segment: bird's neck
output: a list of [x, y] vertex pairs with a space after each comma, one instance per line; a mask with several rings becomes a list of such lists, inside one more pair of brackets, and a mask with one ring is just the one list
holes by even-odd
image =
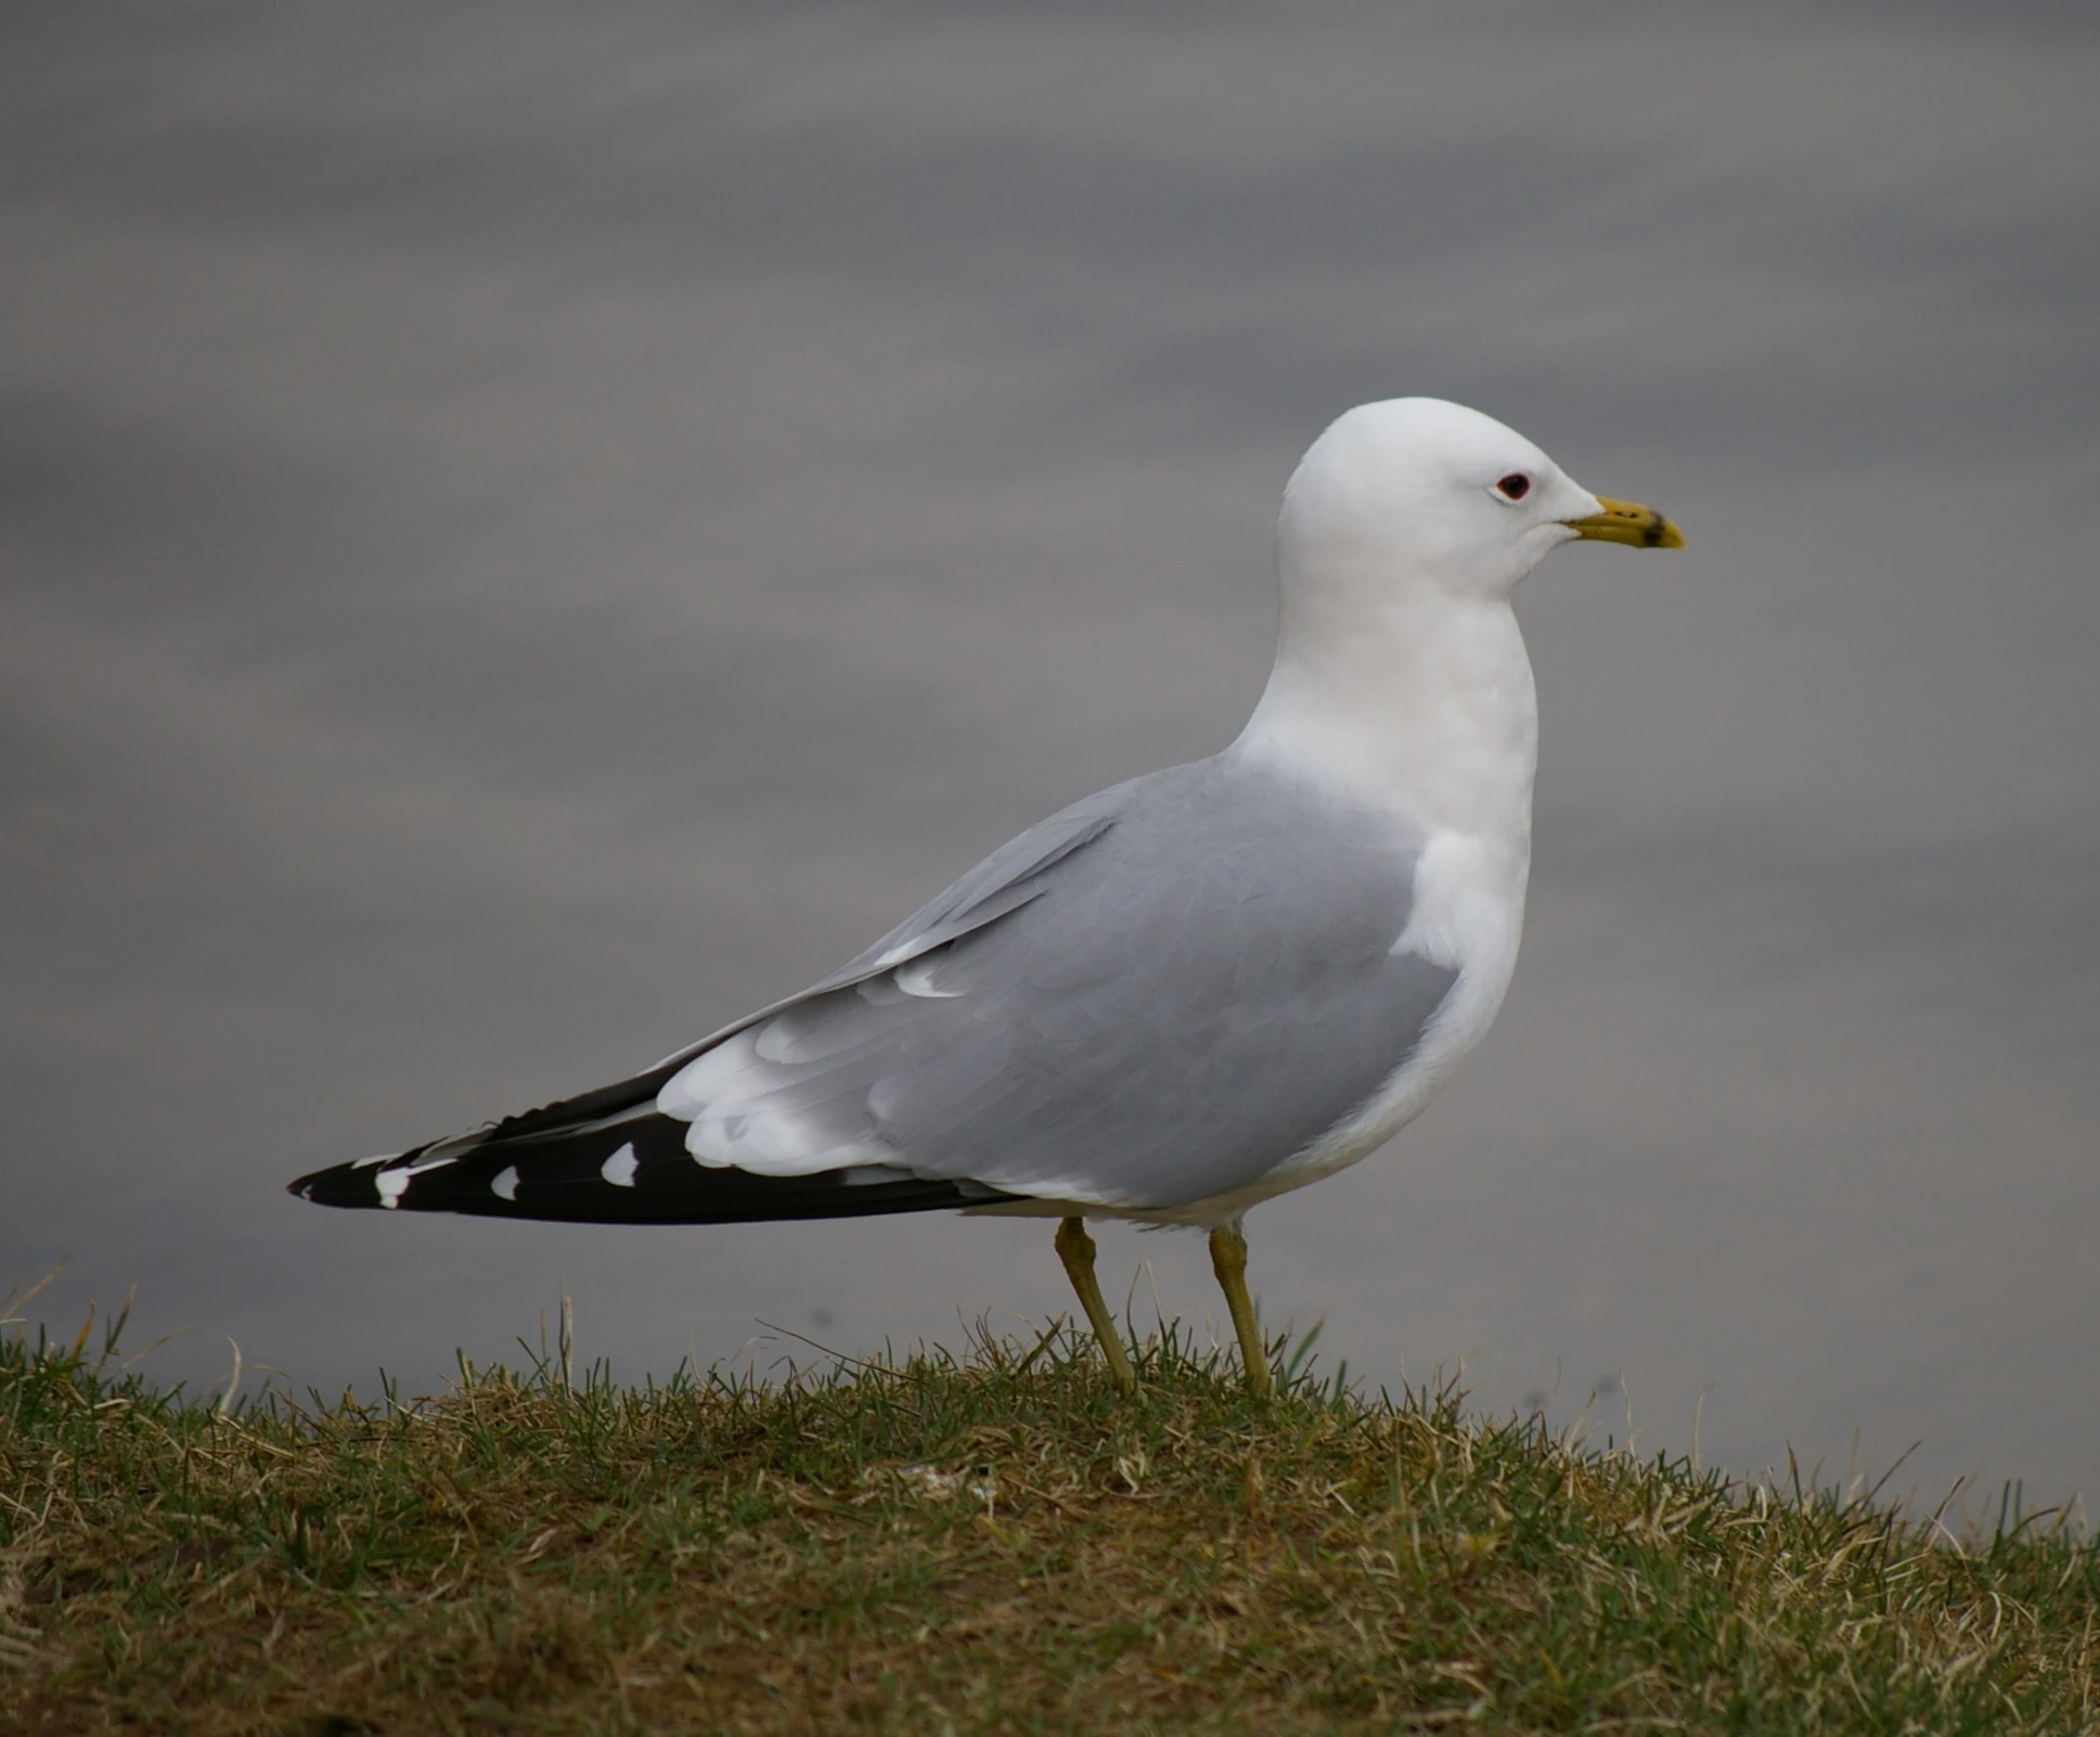
[[1537, 707], [1532, 673], [1518, 625], [1506, 600], [1460, 597], [1425, 586], [1394, 586], [1390, 574], [1330, 575], [1320, 587], [1294, 585], [1286, 567], [1278, 648], [1267, 685], [1234, 750], [1323, 782], [1358, 801], [1402, 811], [1433, 830], [1470, 835], [1504, 858], [1520, 883], [1528, 862], [1537, 741]]

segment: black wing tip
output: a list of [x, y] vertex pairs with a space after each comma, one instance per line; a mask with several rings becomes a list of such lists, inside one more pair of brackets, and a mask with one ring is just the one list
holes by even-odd
[[[870, 1178], [863, 1166], [789, 1178], [699, 1165], [682, 1149], [683, 1124], [650, 1117], [651, 1125], [587, 1131], [569, 1139], [528, 1138], [512, 1143], [491, 1140], [463, 1152], [417, 1163], [430, 1148], [419, 1147], [382, 1161], [367, 1160], [324, 1168], [288, 1183], [287, 1193], [310, 1204], [347, 1209], [380, 1209], [556, 1222], [615, 1224], [733, 1224], [875, 1216], [986, 1206], [1016, 1197], [974, 1182], [910, 1177]], [[623, 1146], [628, 1161], [608, 1171], [606, 1159]]]
[[286, 1193], [311, 1204], [342, 1208], [378, 1208], [382, 1202], [374, 1178], [377, 1166], [345, 1164], [326, 1168], [301, 1177], [286, 1185]]

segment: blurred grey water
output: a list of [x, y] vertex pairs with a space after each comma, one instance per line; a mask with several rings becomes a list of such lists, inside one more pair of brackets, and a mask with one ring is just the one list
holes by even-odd
[[[1014, 830], [1088, 789], [1223, 742], [1257, 692], [1271, 627], [1268, 533], [1282, 478], [1324, 420], [1356, 400], [1422, 390], [1472, 402], [1536, 437], [1589, 485], [1667, 506], [1693, 543], [1670, 561], [1584, 548], [1551, 560], [1522, 600], [1546, 716], [1531, 928], [1502, 1025], [1436, 1105], [1384, 1155], [1249, 1222], [1263, 1306], [1377, 1382], [1462, 1365], [1482, 1407], [1582, 1408], [1621, 1435], [1724, 1463], [1885, 1467], [1928, 1495], [1965, 1470], [2053, 1499], [2100, 1485], [2100, 1394], [2085, 1376], [2100, 1308], [2100, 595], [2095, 562], [2100, 30], [2087, 9], [1470, 4], [1394, 8], [534, 7], [447, 3], [389, 7], [11, 8], [0, 20], [0, 1289], [72, 1257], [37, 1312], [67, 1326], [139, 1284], [135, 1342], [190, 1324], [148, 1367], [209, 1386], [232, 1354], [326, 1388], [503, 1354], [568, 1289], [584, 1354], [625, 1373], [785, 1349], [761, 1320], [856, 1351], [1068, 1308], [1045, 1226], [932, 1220], [632, 1232], [322, 1213], [280, 1192], [290, 1175], [595, 1084], [830, 968]], [[1218, 1315], [1200, 1242], [1105, 1230], [1104, 1268], [1139, 1310]]]

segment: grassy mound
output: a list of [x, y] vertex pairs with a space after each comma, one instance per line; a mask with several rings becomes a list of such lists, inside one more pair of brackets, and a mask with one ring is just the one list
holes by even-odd
[[1262, 1408], [1216, 1361], [1173, 1332], [1143, 1349], [1139, 1398], [1119, 1403], [1086, 1345], [1063, 1337], [875, 1366], [837, 1364], [763, 1387], [715, 1374], [641, 1389], [469, 1367], [443, 1399], [213, 1411], [111, 1373], [81, 1346], [0, 1345], [0, 1730], [256, 1732], [948, 1730], [2028, 1732], [2093, 1731], [2100, 1706], [2100, 1553], [2059, 1529], [2010, 1523], [1967, 1546], [1870, 1506], [1813, 1492], [1748, 1489], [1674, 1461], [1640, 1461], [1464, 1415], [1450, 1392], [1373, 1401], [1299, 1372]]

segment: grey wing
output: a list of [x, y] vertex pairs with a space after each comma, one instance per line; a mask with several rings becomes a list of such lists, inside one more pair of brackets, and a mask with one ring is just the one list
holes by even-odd
[[1352, 1114], [1406, 1062], [1449, 990], [1454, 972], [1395, 948], [1412, 906], [1415, 856], [1379, 825], [1220, 760], [1142, 778], [1092, 799], [1013, 843], [843, 973], [698, 1053], [662, 1090], [657, 1107], [689, 1123], [687, 1147], [701, 1163], [781, 1176], [865, 1166], [871, 1179], [898, 1174], [980, 1182], [1006, 1192], [1136, 1208], [1175, 1208], [1255, 1182]]

